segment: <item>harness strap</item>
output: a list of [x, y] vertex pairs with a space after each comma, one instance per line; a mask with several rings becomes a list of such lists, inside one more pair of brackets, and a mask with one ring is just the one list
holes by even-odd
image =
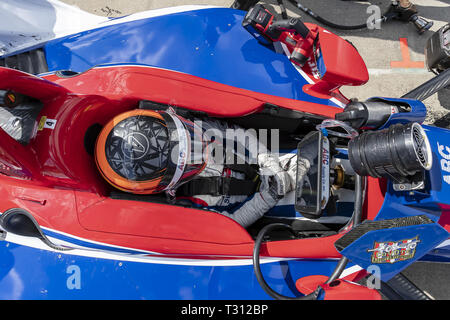
[[249, 196], [253, 194], [258, 190], [259, 184], [259, 179], [249, 180], [243, 180], [230, 177], [204, 177], [196, 178], [189, 182], [184, 184], [177, 189], [177, 194], [185, 196], [205, 195], [218, 196], [228, 195], [230, 196], [245, 195]]
[[250, 180], [255, 180], [258, 176], [258, 166], [256, 165], [242, 164], [225, 164], [224, 167], [225, 169], [229, 169], [233, 171], [239, 172], [245, 174], [246, 178]]

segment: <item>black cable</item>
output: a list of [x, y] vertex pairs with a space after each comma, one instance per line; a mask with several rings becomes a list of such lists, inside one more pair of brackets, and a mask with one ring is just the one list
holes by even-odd
[[[266, 293], [275, 299], [280, 300], [316, 300], [322, 290], [320, 286], [313, 292], [307, 295], [300, 297], [290, 297], [282, 295], [276, 292], [268, 285], [263, 276], [260, 267], [260, 248], [266, 234], [275, 229], [284, 228], [288, 229], [295, 235], [292, 229], [289, 225], [280, 223], [276, 223], [265, 226], [258, 234], [253, 250], [253, 264], [255, 275], [259, 283]], [[362, 218], [362, 207], [364, 199], [365, 181], [364, 177], [356, 175], [355, 184], [355, 190], [356, 188], [354, 212], [352, 218], [352, 227], [354, 227], [360, 223]], [[339, 261], [335, 269], [325, 283], [328, 284], [339, 278], [346, 266], [349, 260], [345, 257], [342, 257]]]
[[255, 242], [253, 253], [253, 264], [255, 275], [259, 283], [266, 293], [275, 299], [280, 300], [316, 300], [320, 292], [320, 287], [313, 292], [311, 294], [299, 297], [291, 297], [282, 295], [276, 292], [268, 285], [263, 276], [260, 267], [260, 248], [264, 238], [266, 234], [275, 229], [286, 228], [293, 232], [291, 227], [289, 225], [280, 223], [275, 223], [266, 226], [259, 232]]
[[277, 0], [278, 4], [278, 7], [279, 5], [281, 11], [281, 15], [283, 19], [288, 19], [288, 17], [286, 9], [284, 5], [283, 0]]
[[248, 10], [259, 2], [259, 0], [236, 0], [232, 3], [231, 8], [245, 11], [249, 11]]
[[343, 256], [339, 261], [333, 272], [328, 279], [323, 283], [328, 284], [329, 284], [334, 281], [337, 280], [345, 269], [349, 261], [347, 257]]
[[450, 69], [447, 69], [423, 84], [406, 94], [401, 98], [418, 100], [422, 101], [441, 90], [442, 89], [450, 86]]
[[351, 25], [349, 26], [336, 24], [323, 18], [315, 13], [310, 9], [306, 7], [305, 7], [297, 1], [295, 0], [289, 0], [292, 4], [313, 18], [319, 22], [327, 26], [335, 29], [344, 30], [353, 30], [364, 29], [368, 28], [367, 23], [362, 24], [358, 25]]
[[[0, 220], [0, 226], [7, 232], [14, 234], [23, 235], [33, 237], [35, 237], [39, 239], [52, 249], [60, 251], [66, 251], [73, 250], [73, 248], [68, 247], [61, 245], [56, 244], [51, 241], [43, 232], [41, 228], [36, 220], [33, 215], [24, 209], [20, 208], [12, 208], [7, 210], [1, 215]], [[11, 220], [13, 222], [11, 225]]]
[[[364, 199], [365, 182], [365, 178], [359, 175], [356, 175], [355, 182], [355, 190], [356, 188], [354, 211], [352, 219], [352, 228], [356, 227], [361, 221], [362, 217], [362, 207]], [[338, 279], [344, 270], [348, 262], [349, 261], [347, 257], [343, 256], [339, 261], [335, 269], [325, 283], [328, 284]]]

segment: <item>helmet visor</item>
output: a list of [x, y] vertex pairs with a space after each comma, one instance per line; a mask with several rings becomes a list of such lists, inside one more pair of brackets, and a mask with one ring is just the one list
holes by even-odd
[[203, 138], [203, 132], [201, 127], [195, 123], [172, 112], [167, 112], [162, 115], [166, 121], [169, 132], [170, 144], [170, 157], [168, 169], [162, 182], [165, 190], [171, 190], [175, 189], [184, 183], [190, 180], [203, 170], [206, 164], [207, 146]]

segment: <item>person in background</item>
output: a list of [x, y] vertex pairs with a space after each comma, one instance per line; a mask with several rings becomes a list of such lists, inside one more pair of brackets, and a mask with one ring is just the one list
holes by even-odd
[[411, 16], [418, 13], [418, 12], [415, 6], [411, 1], [407, 0], [392, 0], [392, 5], [395, 11], [399, 13], [399, 19], [403, 21], [407, 22], [410, 20]]
[[392, 13], [396, 15], [396, 19], [401, 21], [413, 23], [420, 35], [424, 32], [432, 27], [433, 22], [427, 20], [420, 16], [419, 17], [418, 11], [415, 5], [411, 1], [407, 0], [393, 0], [391, 6], [388, 11], [388, 14]]
[[[433, 22], [428, 21], [419, 15], [416, 7], [411, 1], [407, 0], [392, 0], [390, 7], [384, 15], [385, 17], [389, 17], [389, 20], [393, 19], [405, 22], [409, 22], [413, 23], [417, 30], [419, 34], [422, 34], [433, 26]], [[231, 4], [231, 8], [247, 11], [259, 2], [259, 0], [236, 0]], [[286, 11], [284, 7], [283, 0], [277, 0], [278, 4], [282, 10], [283, 19], [288, 19]], [[290, 3], [296, 4], [296, 0], [289, 0]], [[360, 1], [358, 0], [340, 0], [343, 1]]]

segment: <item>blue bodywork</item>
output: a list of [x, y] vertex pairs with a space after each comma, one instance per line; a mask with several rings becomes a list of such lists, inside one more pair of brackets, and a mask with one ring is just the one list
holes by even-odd
[[207, 79], [240, 88], [273, 95], [328, 105], [337, 106], [333, 101], [313, 97], [303, 92], [302, 87], [308, 83], [300, 74], [285, 55], [279, 54], [261, 44], [241, 26], [245, 12], [226, 8], [213, 8], [177, 13], [104, 27], [50, 41], [44, 47], [49, 71], [66, 70], [82, 72], [96, 65], [114, 63], [139, 63], [182, 72]]
[[[286, 57], [263, 46], [241, 26], [244, 12], [225, 8], [217, 8], [184, 12], [102, 27], [51, 41], [44, 45], [49, 71], [68, 70], [80, 72], [101, 64], [139, 63], [183, 72], [236, 87], [278, 96], [333, 106], [337, 106], [334, 102], [308, 95], [301, 89], [307, 82]], [[124, 251], [124, 260], [79, 255], [36, 248], [7, 241], [0, 241], [0, 299], [270, 299], [260, 286], [255, 277], [251, 263], [244, 265], [220, 265], [212, 263], [208, 265], [177, 264], [130, 261], [129, 257], [140, 257], [142, 253]], [[442, 182], [442, 173], [438, 169], [439, 163], [433, 163], [433, 169], [429, 176], [431, 183], [426, 200], [419, 199], [421, 195], [411, 200], [410, 195], [394, 193], [390, 187], [378, 219], [382, 219], [427, 213], [436, 221], [440, 212], [435, 204], [449, 194], [450, 188]], [[292, 296], [296, 295], [295, 282], [298, 278], [310, 275], [330, 275], [336, 266], [337, 260], [287, 260], [261, 264], [263, 273], [270, 286], [279, 293]], [[435, 129], [426, 127], [431, 143], [435, 145], [437, 141], [443, 144], [450, 145], [448, 132], [439, 132]], [[48, 235], [84, 246], [79, 240], [66, 235], [52, 233], [47, 230]], [[435, 162], [440, 159], [434, 154]]]
[[403, 112], [393, 113], [382, 126], [377, 129], [381, 130], [386, 128], [393, 124], [400, 123], [404, 124], [414, 122], [422, 123], [426, 119], [427, 111], [425, 105], [421, 102], [416, 100], [397, 98], [386, 98], [375, 97], [367, 100], [370, 101], [376, 100], [381, 101], [388, 103], [390, 102], [396, 104], [405, 105], [409, 107], [409, 112]]
[[[448, 232], [437, 223], [442, 215], [441, 205], [449, 205], [450, 180], [444, 177], [450, 174], [450, 168], [442, 162], [450, 159], [450, 135], [447, 129], [423, 125], [433, 151], [433, 162], [431, 170], [425, 173], [425, 187], [419, 190], [411, 191], [395, 191], [391, 182], [388, 182], [387, 191], [385, 195], [385, 200], [378, 214], [374, 220], [377, 221], [425, 215], [434, 223], [415, 226], [410, 226], [388, 230], [370, 231], [341, 252], [352, 261], [365, 268], [370, 267], [372, 254], [369, 250], [373, 248], [375, 242], [393, 242], [417, 238], [418, 242], [414, 258], [393, 263], [384, 263], [379, 265], [381, 272], [381, 280], [386, 281], [415, 261], [423, 256], [425, 260], [450, 262], [450, 253], [449, 249], [432, 250], [449, 237]], [[404, 122], [407, 117], [398, 121], [394, 120], [393, 123]]]
[[[387, 281], [435, 247], [448, 238], [449, 234], [446, 230], [436, 223], [425, 224], [413, 226], [407, 226], [390, 229], [383, 229], [375, 231], [371, 231], [362, 236], [340, 252], [353, 262], [366, 269], [376, 266], [379, 268], [379, 273], [381, 281]], [[375, 243], [383, 243], [387, 245], [398, 244], [402, 244], [408, 241], [412, 242], [412, 249], [398, 249], [393, 255], [394, 259], [390, 260], [387, 256], [380, 258], [375, 264], [374, 259], [377, 254], [375, 248]], [[401, 260], [400, 254], [402, 250], [406, 253], [407, 259]]]
[[[0, 246], [0, 299], [164, 299], [271, 299], [260, 286], [253, 274], [252, 264], [241, 266], [196, 266], [135, 262], [78, 256], [65, 253], [57, 253], [1, 241]], [[303, 260], [305, 261], [285, 261], [262, 264], [261, 268], [269, 284], [279, 292], [285, 295], [294, 296], [298, 293], [295, 288], [295, 281], [301, 276], [317, 274], [330, 274], [337, 263], [333, 260], [323, 261]]]

